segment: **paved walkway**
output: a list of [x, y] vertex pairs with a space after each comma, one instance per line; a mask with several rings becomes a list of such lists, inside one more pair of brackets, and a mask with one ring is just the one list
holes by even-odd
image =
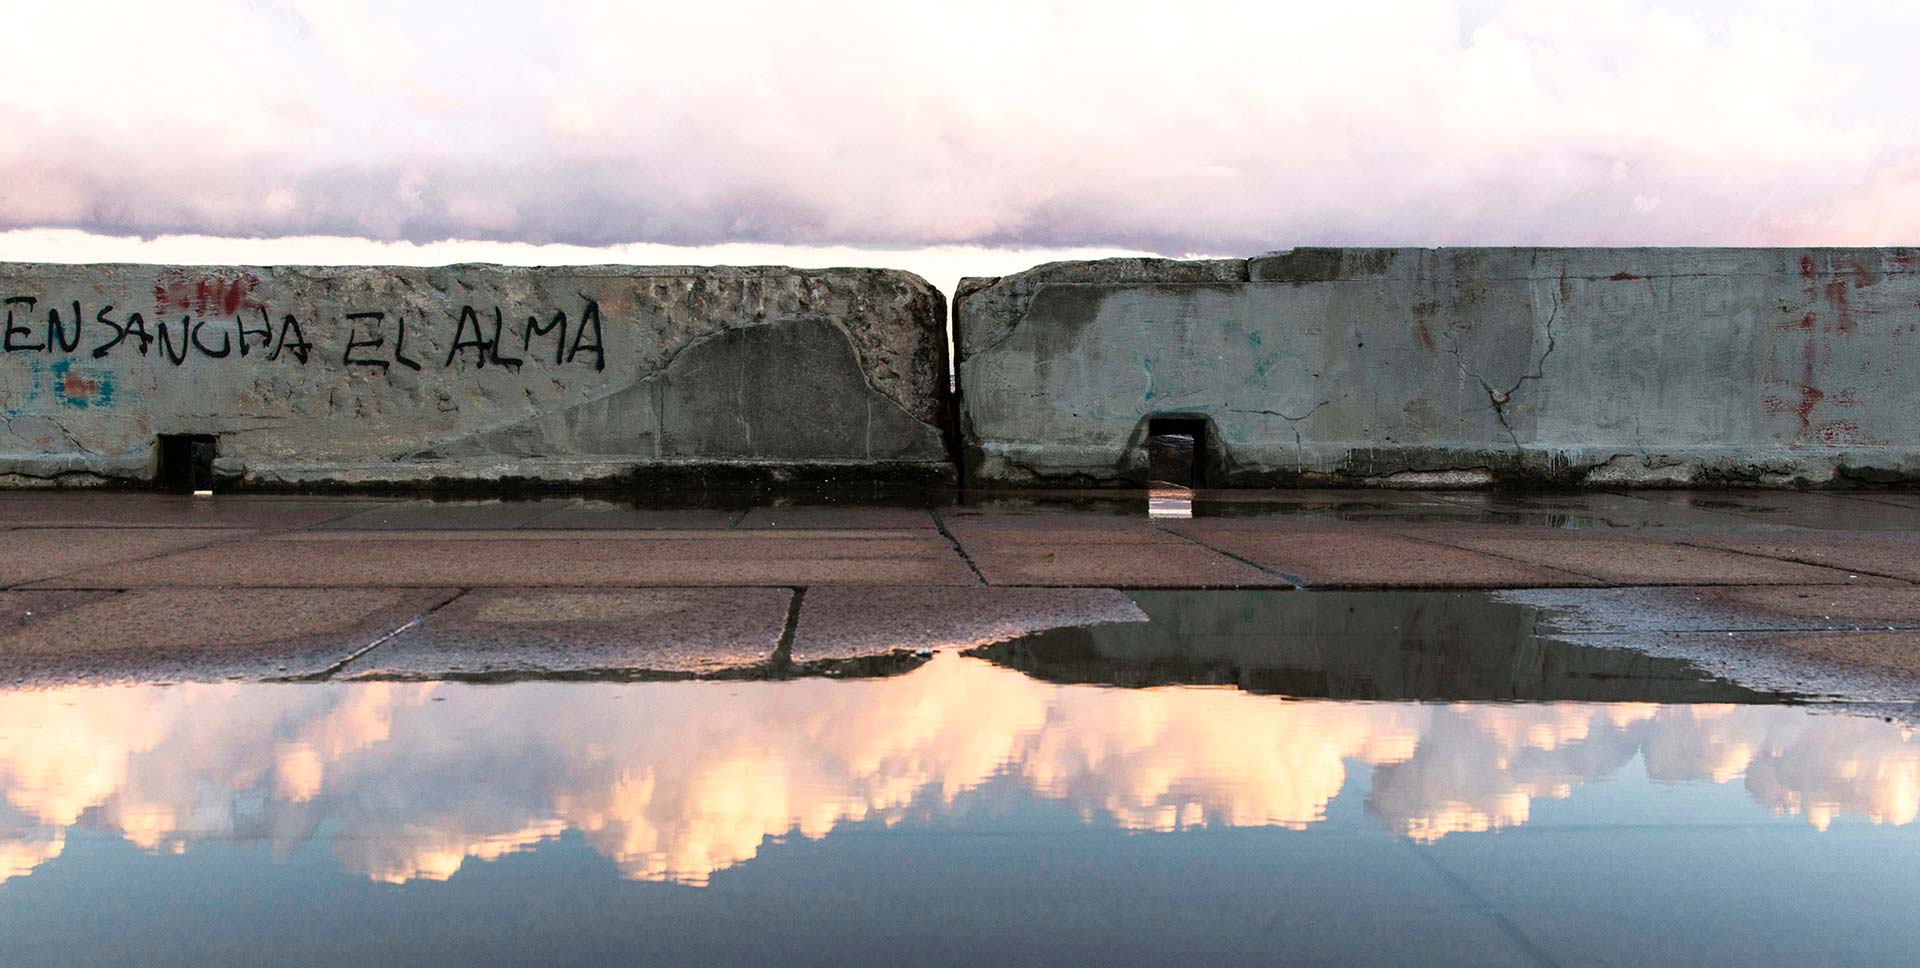
[[40, 686], [74, 681], [527, 674], [722, 675], [763, 673], [767, 668], [854, 671], [877, 656], [974, 645], [1037, 629], [1139, 619], [1123, 589], [1438, 589], [1554, 597], [1567, 633], [1733, 637], [1735, 644], [1920, 675], [1920, 495], [1900, 493], [1673, 492], [1516, 494], [1300, 491], [1203, 494], [1192, 520], [1148, 519], [1144, 496], [1082, 493], [992, 496], [945, 506], [808, 504], [651, 508], [592, 498], [441, 502], [403, 499], [10, 492], [0, 498], [0, 682]]

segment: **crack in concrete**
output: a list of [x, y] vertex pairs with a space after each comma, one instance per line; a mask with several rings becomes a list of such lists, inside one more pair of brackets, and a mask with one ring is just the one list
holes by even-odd
[[1295, 416], [1277, 410], [1255, 409], [1228, 409], [1228, 413], [1254, 414], [1276, 416], [1286, 421], [1295, 439], [1296, 449], [1296, 465], [1304, 466], [1304, 442], [1298, 424], [1332, 402], [1330, 398], [1316, 404], [1303, 414]]
[[1447, 349], [1462, 374], [1470, 377], [1480, 384], [1501, 427], [1506, 431], [1512, 445], [1516, 462], [1525, 451], [1509, 418], [1507, 407], [1513, 397], [1527, 382], [1544, 379], [1544, 366], [1556, 347], [1556, 338], [1553, 329], [1561, 304], [1558, 294], [1550, 293], [1551, 307], [1543, 328], [1546, 336], [1547, 345], [1529, 372], [1522, 373], [1514, 383], [1504, 391], [1497, 389], [1477, 372], [1467, 367], [1456, 344], [1449, 338]]
[[1281, 411], [1264, 409], [1230, 409], [1226, 412], [1233, 413], [1253, 414], [1277, 416], [1291, 423], [1303, 421], [1322, 408], [1330, 404], [1333, 400], [1327, 399], [1316, 404], [1304, 413], [1297, 416], [1291, 415]]

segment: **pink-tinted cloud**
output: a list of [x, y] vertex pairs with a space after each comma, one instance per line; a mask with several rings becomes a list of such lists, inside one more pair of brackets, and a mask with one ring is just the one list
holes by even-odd
[[1913, 241], [1920, 227], [1920, 113], [1911, 109], [1905, 70], [1920, 41], [1920, 15], [1910, 5], [1608, 2], [1204, 3], [756, 3], [644, 4], [185, 0], [115, 3], [13, 4], [0, 37], [0, 229], [51, 225], [117, 234], [322, 235], [422, 242], [453, 238], [551, 243], [1119, 246], [1165, 252], [1247, 252], [1301, 243], [1737, 244]]

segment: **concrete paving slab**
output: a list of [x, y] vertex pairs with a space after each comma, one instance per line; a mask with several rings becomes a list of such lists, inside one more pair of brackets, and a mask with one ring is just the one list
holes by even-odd
[[1752, 688], [1812, 697], [1841, 697], [1857, 703], [1911, 704], [1920, 692], [1920, 630], [1890, 631], [1788, 631], [1600, 633], [1577, 633], [1557, 636], [1564, 641], [1683, 659], [1710, 673]]
[[571, 540], [587, 541], [677, 542], [725, 546], [730, 542], [779, 542], [866, 541], [931, 543], [943, 548], [948, 546], [940, 535], [901, 529], [879, 530], [816, 530], [766, 531], [638, 529], [613, 530], [579, 529], [545, 529], [529, 527], [520, 529], [474, 530], [433, 529], [416, 531], [351, 529], [285, 532], [264, 536], [263, 540], [295, 542], [437, 541], [482, 541], [497, 542]]
[[749, 530], [772, 529], [933, 529], [935, 525], [931, 512], [926, 509], [878, 506], [870, 507], [818, 505], [797, 505], [752, 508], [740, 519], [736, 528]]
[[1352, 588], [1472, 588], [1535, 587], [1604, 584], [1591, 577], [1373, 530], [1348, 528], [1335, 531], [1304, 531], [1275, 533], [1235, 530], [1204, 531], [1193, 536], [1197, 541], [1292, 576], [1311, 587]]
[[1422, 495], [1417, 499], [1404, 496], [1398, 499], [1377, 496], [1369, 499], [1363, 494], [1336, 499], [1275, 501], [1271, 502], [1222, 501], [1211, 498], [1195, 498], [1194, 522], [1238, 523], [1249, 526], [1270, 524], [1284, 526], [1322, 527], [1332, 523], [1444, 523], [1465, 524], [1479, 522], [1520, 523], [1562, 526], [1576, 519], [1587, 522], [1585, 526], [1606, 526], [1590, 514], [1581, 517], [1563, 510], [1544, 510], [1522, 507], [1478, 508], [1441, 499], [1442, 495]]
[[815, 532], [802, 539], [766, 532], [714, 532], [715, 538], [685, 537], [677, 540], [664, 537], [668, 532], [629, 531], [615, 532], [573, 531], [545, 531], [526, 529], [509, 531], [420, 531], [416, 532], [312, 531], [275, 535], [263, 540], [285, 544], [326, 544], [474, 542], [492, 544], [509, 544], [560, 541], [629, 545], [632, 557], [659, 560], [692, 560], [714, 558], [761, 558], [774, 560], [792, 558], [949, 558], [955, 555], [951, 542], [934, 532], [891, 531], [877, 537], [833, 538], [833, 532]]
[[356, 513], [385, 502], [345, 501], [330, 499], [285, 499], [225, 494], [209, 498], [175, 494], [31, 492], [15, 494], [0, 502], [0, 527], [43, 527], [240, 528], [262, 530], [303, 528]]
[[1153, 587], [1292, 587], [1288, 580], [1207, 548], [1191, 544], [1184, 547], [1140, 543], [1124, 544], [1108, 543], [1055, 546], [1040, 544], [990, 544], [969, 551], [969, 557], [989, 585]]
[[1209, 533], [1253, 534], [1287, 534], [1307, 532], [1392, 534], [1401, 521], [1354, 519], [1315, 514], [1239, 517], [1201, 517], [1156, 521], [1157, 530], [1189, 536], [1196, 536]]
[[1058, 546], [1110, 544], [1176, 546], [1191, 544], [1176, 534], [1149, 528], [1129, 529], [1107, 528], [1082, 529], [1056, 528], [1009, 529], [968, 526], [949, 526], [948, 533], [965, 548], [1009, 546]]
[[565, 507], [562, 503], [551, 500], [505, 501], [499, 500], [455, 501], [413, 500], [377, 506], [328, 522], [321, 527], [328, 529], [410, 530], [429, 529], [458, 529], [463, 530], [519, 528]]
[[0, 682], [38, 686], [83, 682], [136, 681], [202, 681], [296, 677], [319, 674], [453, 596], [453, 591], [377, 588], [282, 589], [250, 594], [208, 589], [137, 590], [73, 606], [0, 635]]
[[1920, 677], [1920, 632], [1912, 630], [1873, 631], [1769, 632], [1737, 633], [1730, 638], [1735, 645], [1757, 649], [1786, 650], [1816, 658], [1851, 665], [1891, 670]]
[[1798, 531], [1713, 535], [1689, 535], [1685, 540], [1690, 544], [1797, 562], [1847, 569], [1854, 573], [1890, 576], [1909, 581], [1920, 581], [1920, 535]]
[[1846, 495], [1849, 499], [1910, 509], [1920, 512], [1920, 494], [1901, 492], [1859, 492]]
[[1665, 631], [1884, 630], [1920, 627], [1920, 588], [1890, 585], [1835, 585], [1801, 586], [1751, 585], [1613, 588], [1609, 589], [1529, 589], [1494, 593], [1497, 600], [1542, 609], [1541, 629], [1549, 632], [1618, 634]]
[[1146, 616], [1126, 594], [1111, 589], [1045, 588], [865, 588], [823, 587], [806, 592], [791, 648], [792, 661], [797, 664], [858, 658], [904, 650], [962, 650], [1053, 628], [1146, 620]]
[[1871, 577], [1786, 561], [1776, 561], [1704, 547], [1696, 547], [1650, 536], [1489, 528], [1421, 532], [1421, 537], [1462, 548], [1489, 553], [1627, 585], [1817, 584], [1876, 583]]
[[782, 638], [793, 592], [776, 588], [627, 589], [577, 590], [492, 588], [471, 591], [355, 661], [341, 674], [354, 678], [485, 678], [541, 675], [692, 676], [763, 671]]
[[116, 592], [104, 591], [10, 590], [0, 592], [0, 634], [10, 632], [34, 621], [44, 619], [72, 607], [112, 597]]
[[1067, 531], [1087, 535], [1117, 532], [1154, 532], [1159, 522], [1147, 518], [1147, 502], [1142, 496], [1136, 512], [1122, 515], [1065, 511], [1002, 511], [967, 508], [946, 509], [939, 513], [941, 523], [950, 532], [971, 531]]
[[1655, 528], [1734, 528], [1748, 526], [1754, 522], [1726, 510], [1691, 506], [1675, 502], [1653, 502], [1631, 493], [1589, 492], [1458, 492], [1438, 496], [1450, 505], [1480, 516], [1482, 522], [1583, 530]]
[[158, 529], [124, 528], [99, 529], [79, 528], [53, 528], [49, 529], [17, 529], [0, 533], [4, 554], [0, 554], [0, 585], [13, 585], [64, 575], [75, 571], [248, 537], [253, 531], [204, 528], [166, 528]]
[[391, 586], [585, 586], [802, 585], [845, 582], [873, 584], [978, 584], [972, 572], [952, 548], [943, 544], [944, 558], [932, 555], [916, 542], [890, 556], [869, 547], [883, 542], [844, 542], [843, 558], [821, 553], [818, 543], [773, 539], [763, 542], [727, 542], [696, 546], [686, 542], [571, 540], [461, 541], [386, 540], [373, 538], [357, 541], [258, 541], [187, 553], [121, 567], [100, 568], [61, 578], [57, 587], [313, 587], [373, 583]]
[[1920, 530], [1920, 512], [1891, 505], [1861, 500], [1847, 494], [1782, 491], [1671, 492], [1635, 492], [1635, 498], [1647, 503], [1682, 509], [1695, 513], [1712, 512], [1727, 516], [1746, 526], [1768, 526], [1850, 531]]
[[1201, 488], [1196, 491], [1196, 500], [1228, 504], [1293, 505], [1306, 506], [1336, 506], [1396, 508], [1444, 505], [1445, 492], [1423, 492], [1419, 491], [1357, 488], [1293, 489], [1215, 489]]
[[729, 508], [643, 508], [618, 502], [584, 499], [576, 499], [565, 503], [546, 514], [529, 522], [526, 527], [536, 529], [592, 530], [637, 529], [711, 530], [730, 528], [743, 512]]

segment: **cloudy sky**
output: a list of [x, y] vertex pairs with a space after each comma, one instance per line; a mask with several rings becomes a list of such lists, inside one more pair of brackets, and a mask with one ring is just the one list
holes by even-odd
[[1304, 244], [1865, 244], [1920, 241], [1919, 4], [1895, 2], [1366, 2], [817, 3], [357, 2], [350, 0], [187, 0], [110, 2], [0, 0], [0, 259], [207, 261], [673, 261], [899, 265], [949, 287], [960, 272], [1005, 272], [1048, 257], [1101, 253], [1246, 254]]

